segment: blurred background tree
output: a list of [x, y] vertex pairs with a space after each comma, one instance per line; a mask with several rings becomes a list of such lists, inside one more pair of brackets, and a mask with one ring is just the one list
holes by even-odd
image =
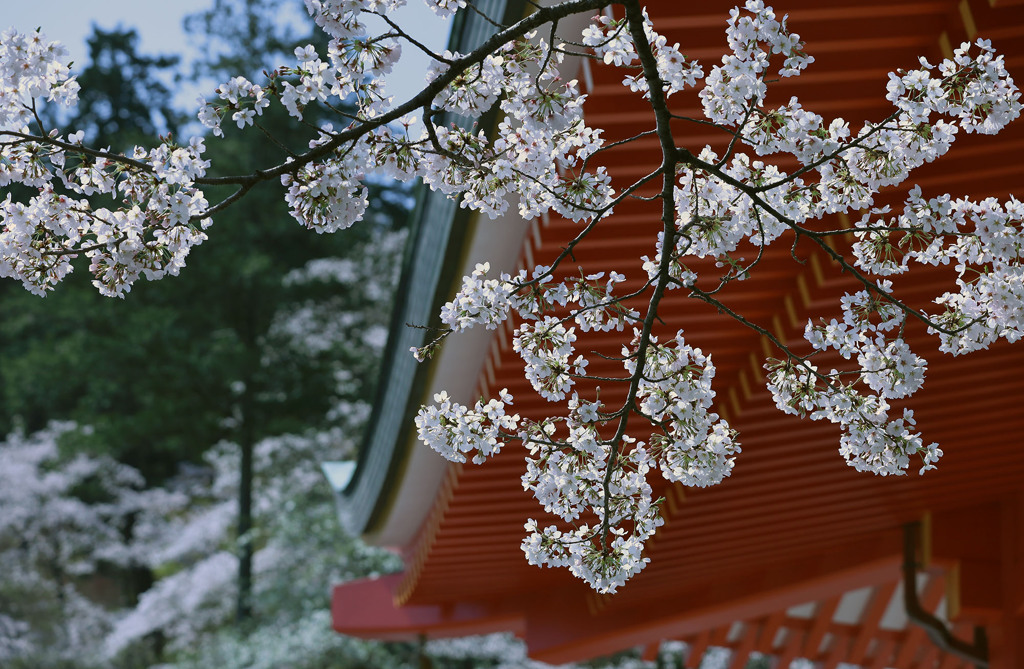
[[[60, 449], [52, 468], [79, 457], [110, 458], [140, 472], [150, 489], [165, 485], [190, 501], [167, 509], [168, 537], [150, 541], [151, 550], [134, 565], [142, 574], [121, 570], [116, 578], [134, 583], [130, 598], [159, 589], [176, 597], [169, 576], [194, 574], [234, 559], [238, 576], [205, 592], [237, 601], [231, 616], [202, 617], [198, 626], [214, 631], [232, 618], [246, 622], [241, 634], [272, 618], [279, 627], [284, 608], [298, 621], [302, 610], [328, 611], [329, 578], [353, 577], [386, 558], [366, 549], [368, 563], [351, 554], [353, 542], [339, 534], [330, 494], [318, 470], [319, 459], [351, 456], [374, 391], [376, 365], [386, 336], [387, 316], [410, 197], [405, 189], [376, 184], [372, 214], [363, 225], [343, 236], [317, 236], [292, 221], [275, 185], [269, 183], [217, 218], [217, 235], [195, 251], [197, 257], [175, 282], [140, 283], [129, 300], [99, 298], [83, 273], [45, 301], [33, 298], [6, 281], [0, 288], [0, 430], [34, 434], [56, 420], [74, 421], [52, 437]], [[121, 148], [178, 129], [182, 119], [169, 106], [176, 59], [139, 55], [133, 30], [95, 31], [89, 41], [90, 61], [79, 78], [91, 89], [73, 118], [58, 120], [96, 141]], [[280, 3], [220, 0], [210, 12], [188, 21], [209, 58], [196, 65], [213, 78], [257, 71], [277, 55], [309, 41], [312, 27], [278, 23]], [[210, 154], [229, 169], [303, 148], [314, 133], [289, 130], [284, 118], [272, 112], [263, 117], [267, 142], [244, 141], [233, 132], [211, 143]], [[289, 573], [260, 586], [261, 602], [253, 602], [253, 555], [274, 544], [274, 532], [302, 541], [291, 558], [306, 580]], [[153, 626], [126, 657], [142, 658], [174, 648], [174, 631]], [[175, 552], [169, 544], [212, 526], [206, 541]], [[263, 444], [265, 467], [254, 466], [259, 444]]]

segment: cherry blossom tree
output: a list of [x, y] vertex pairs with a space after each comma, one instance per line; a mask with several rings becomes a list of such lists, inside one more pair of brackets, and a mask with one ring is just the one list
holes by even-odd
[[[231, 549], [238, 510], [235, 502], [241, 478], [237, 464], [239, 445], [225, 442], [207, 452], [204, 476], [181, 477], [168, 487], [177, 503], [166, 507], [159, 532], [152, 534], [138, 552], [142, 561], [161, 577], [129, 608], [111, 616], [111, 628], [103, 640], [102, 654], [110, 661], [131, 656], [157, 635], [162, 639], [162, 660], [188, 665], [194, 655], [199, 666], [256, 666], [250, 655], [258, 651], [268, 655], [259, 666], [276, 666], [281, 660], [278, 654], [296, 650], [296, 643], [288, 639], [305, 625], [324, 638], [304, 649], [303, 657], [340, 651], [352, 640], [338, 640], [327, 634], [325, 596], [331, 583], [394, 567], [395, 557], [379, 549], [363, 547], [340, 533], [329, 490], [318, 467], [322, 459], [335, 455], [340, 443], [350, 451], [354, 445], [341, 429], [303, 435], [283, 435], [261, 439], [255, 446], [256, 495], [254, 501], [255, 529], [248, 539], [254, 545], [255, 603], [259, 615], [242, 634], [233, 623], [235, 595], [238, 589], [236, 556]], [[245, 645], [245, 639], [253, 639], [253, 648], [229, 662], [208, 657], [225, 646]], [[358, 412], [353, 412], [353, 424], [362, 420]]]
[[[798, 76], [814, 62], [798, 36], [763, 0], [749, 0], [722, 19], [727, 53], [718, 63], [700, 63], [663, 37], [638, 0], [572, 0], [541, 6], [521, 21], [501, 26], [470, 53], [431, 53], [388, 17], [405, 0], [306, 0], [306, 8], [330, 39], [326, 54], [305, 46], [260, 82], [233, 76], [202, 104], [197, 116], [216, 142], [224, 122], [259, 131], [264, 110], [279, 104], [301, 125], [312, 108], [335, 110], [335, 122], [310, 127], [309, 150], [241, 175], [216, 175], [206, 158], [204, 137], [121, 153], [85, 146], [80, 133], [43, 124], [39, 104], [74, 105], [79, 87], [63, 62], [64, 51], [38, 34], [4, 33], [0, 54], [0, 185], [20, 184], [33, 190], [26, 202], [8, 197], [0, 209], [0, 272], [40, 295], [52, 290], [84, 255], [96, 287], [105, 295], [124, 296], [138, 278], [156, 279], [181, 272], [190, 249], [205, 240], [215, 215], [264, 181], [280, 181], [293, 217], [320, 234], [356, 225], [367, 208], [366, 183], [379, 175], [405, 181], [416, 178], [492, 219], [511, 210], [528, 219], [551, 212], [579, 223], [579, 232], [561, 253], [526, 271], [495, 276], [481, 262], [440, 315], [447, 331], [413, 354], [429, 358], [448, 333], [518, 319], [513, 341], [533, 390], [551, 403], [549, 417], [530, 421], [510, 412], [515, 399], [506, 391], [468, 407], [441, 393], [415, 419], [420, 439], [450, 460], [482, 462], [514, 440], [529, 454], [523, 484], [562, 525], [527, 523], [523, 549], [530, 563], [563, 566], [601, 592], [613, 591], [646, 565], [642, 546], [663, 521], [649, 479], [657, 469], [665, 479], [691, 486], [713, 486], [730, 474], [740, 449], [739, 434], [714, 411], [712, 353], [691, 346], [683, 333], [655, 334], [662, 299], [672, 289], [712, 306], [769, 339], [778, 353], [766, 362], [768, 386], [780, 411], [835, 423], [841, 430], [840, 452], [851, 467], [881, 475], [902, 475], [916, 459], [922, 472], [935, 467], [943, 452], [916, 432], [913, 410], [894, 412], [889, 401], [912, 396], [922, 385], [927, 362], [909, 348], [903, 329], [915, 321], [939, 340], [942, 351], [959, 356], [1024, 333], [1024, 209], [1017, 199], [926, 198], [914, 187], [900, 210], [875, 207], [880, 191], [905, 182], [915, 168], [941, 157], [961, 133], [995, 134], [1020, 114], [1019, 94], [1000, 57], [986, 40], [961, 44], [949, 59], [891, 73], [886, 91], [892, 114], [859, 126], [805, 109], [797, 98], [771, 108], [764, 102], [772, 80]], [[808, 239], [862, 285], [841, 300], [842, 318], [808, 323], [804, 335], [814, 352], [801, 356], [763, 326], [730, 309], [717, 295], [731, 281], [756, 280], [763, 248]], [[634, 183], [620, 185], [597, 161], [612, 145], [587, 123], [579, 83], [558, 76], [566, 58], [593, 59], [623, 70], [623, 85], [649, 103], [652, 129], [637, 138], [656, 138], [660, 164]], [[597, 271], [570, 272], [575, 249], [624, 202], [652, 187], [651, 216], [663, 224], [647, 257]], [[578, 341], [592, 331], [622, 332], [619, 376], [600, 379], [605, 395], [576, 390], [590, 362]], [[902, 300], [891, 277], [928, 265], [950, 265], [957, 276], [927, 311]], [[434, 64], [424, 89], [405, 101], [393, 101], [386, 89], [388, 73], [403, 48], [426, 51]], [[831, 247], [824, 215], [867, 211], [852, 229], [856, 239], [849, 257]], [[672, 120], [699, 123], [727, 139], [725, 151], [680, 145]], [[474, 120], [494, 108], [501, 114], [495, 133], [448, 123], [450, 113]], [[703, 118], [677, 116], [670, 97], [694, 95]], [[426, 0], [437, 14], [479, 10], [462, 0]], [[815, 356], [833, 350], [849, 363], [841, 371], [818, 366]], [[558, 27], [577, 14], [592, 17], [582, 34], [567, 34]], [[203, 188], [233, 184], [233, 194], [210, 203]], [[714, 259], [721, 271], [713, 276], [690, 268], [702, 258]], [[370, 35], [363, 18], [382, 17], [386, 32]], [[114, 204], [93, 209], [84, 198], [99, 192]], [[761, 250], [752, 261], [739, 255], [741, 242]], [[638, 287], [624, 290], [626, 272], [643, 275]], [[771, 156], [795, 159], [796, 169], [782, 170]]]
[[117, 571], [144, 564], [151, 539], [162, 532], [164, 514], [180, 502], [180, 496], [162, 489], [143, 489], [143, 478], [136, 470], [106, 457], [62, 456], [57, 443], [59, 436], [75, 426], [63, 422], [31, 435], [11, 434], [0, 445], [0, 559], [5, 567], [0, 582], [0, 662], [11, 666], [28, 657], [41, 664], [78, 661], [84, 666], [103, 655], [98, 643], [114, 626], [113, 608], [120, 603], [113, 577]]

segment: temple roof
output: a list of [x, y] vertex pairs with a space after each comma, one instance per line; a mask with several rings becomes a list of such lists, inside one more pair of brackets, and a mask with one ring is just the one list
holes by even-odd
[[[882, 667], [972, 666], [939, 652], [900, 612], [904, 526], [924, 520], [919, 589], [922, 607], [952, 623], [952, 632], [969, 641], [975, 625], [987, 626], [994, 653], [1014, 652], [1024, 591], [1020, 576], [1024, 514], [1024, 411], [1020, 410], [1022, 347], [999, 343], [986, 351], [956, 358], [941, 353], [919, 323], [908, 325], [907, 340], [929, 363], [926, 386], [910, 401], [926, 441], [939, 441], [945, 453], [936, 472], [884, 478], [856, 472], [838, 456], [839, 428], [780, 414], [764, 386], [763, 361], [772, 354], [770, 341], [731, 318], [676, 292], [662, 302], [663, 335], [684, 327], [688, 342], [713, 355], [717, 410], [739, 430], [743, 451], [730, 478], [709, 489], [690, 489], [651, 480], [665, 500], [665, 524], [646, 546], [651, 565], [612, 596], [597, 595], [563, 571], [528, 566], [519, 547], [526, 518], [553, 522], [521, 486], [524, 452], [512, 445], [482, 466], [445, 464], [419, 444], [409, 429], [416, 407], [445, 382], [458, 380], [462, 402], [508, 387], [518, 413], [535, 419], [545, 416], [549, 404], [531, 392], [511, 343], [510, 328], [455, 336], [418, 381], [393, 390], [405, 398], [380, 410], [360, 480], [380, 480], [376, 498], [350, 485], [352, 504], [377, 508], [375, 520], [357, 528], [403, 552], [407, 570], [398, 576], [340, 586], [335, 595], [335, 628], [359, 636], [406, 638], [510, 629], [526, 639], [531, 656], [548, 661], [569, 661], [667, 639], [733, 647], [741, 658], [755, 652]], [[785, 102], [793, 95], [827, 119], [840, 114], [855, 126], [865, 119], [880, 120], [892, 111], [884, 96], [889, 70], [916, 67], [920, 55], [936, 63], [962, 40], [989, 37], [1012, 73], [1024, 73], [1024, 4], [984, 0], [789, 0], [773, 3], [817, 60], [805, 75], [776, 84], [771, 100]], [[860, 286], [809, 242], [771, 245], [751, 280], [730, 284], [720, 299], [800, 352], [807, 318], [839, 314], [838, 297]], [[928, 195], [1008, 196], [1024, 183], [1024, 125], [1018, 122], [996, 137], [961, 136], [947, 156], [915, 172], [904, 187], [883, 194], [878, 203], [898, 203], [915, 182]], [[556, 254], [580, 229], [572, 222], [551, 218], [516, 227], [513, 223], [449, 227], [448, 235], [467, 234], [461, 253], [433, 256], [445, 269], [447, 281], [435, 280], [431, 309], [450, 297], [462, 272], [484, 258], [501, 267], [530, 266]], [[616, 269], [640, 286], [639, 257], [652, 254], [659, 221], [646, 202], [627, 201], [574, 254], [586, 272]], [[724, 21], [733, 2], [680, 3], [664, 0], [648, 4], [656, 26], [691, 57], [712, 63], [724, 52]], [[621, 85], [621, 71], [589, 65], [580, 74], [588, 93], [586, 120], [613, 141], [653, 128], [651, 108]], [[641, 140], [611, 151], [604, 158], [617, 185], [629, 183], [658, 165], [657, 142]], [[924, 269], [896, 279], [897, 295], [920, 307], [952, 286], [948, 268]], [[701, 126], [680, 120], [673, 129], [691, 151], [725, 142]], [[580, 339], [588, 349], [618, 353], [621, 334], [612, 333]], [[701, 116], [695, 95], [672, 97], [672, 111], [683, 116]], [[593, 360], [587, 372], [599, 377], [617, 363]], [[838, 215], [823, 225], [848, 228], [850, 220]], [[835, 249], [847, 249], [851, 239], [836, 237]], [[404, 353], [409, 334], [395, 334]]]

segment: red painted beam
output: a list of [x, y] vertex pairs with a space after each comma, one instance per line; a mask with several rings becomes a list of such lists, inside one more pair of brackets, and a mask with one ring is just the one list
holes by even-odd
[[332, 595], [332, 627], [337, 632], [355, 637], [389, 640], [415, 640], [421, 638], [442, 638], [507, 631], [518, 632], [522, 630], [522, 619], [514, 613], [472, 603], [460, 603], [450, 606], [429, 605], [409, 606], [396, 606], [394, 593], [405, 575], [393, 574], [385, 577], [361, 579], [335, 586]]

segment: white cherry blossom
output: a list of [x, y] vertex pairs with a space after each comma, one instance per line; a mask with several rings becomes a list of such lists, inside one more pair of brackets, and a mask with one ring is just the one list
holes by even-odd
[[[580, 36], [548, 30], [566, 4], [547, 7], [502, 32], [485, 50], [437, 53], [421, 95], [395, 104], [385, 82], [402, 49], [421, 48], [400, 29], [371, 34], [365, 14], [391, 15], [405, 0], [305, 0], [312, 19], [331, 37], [325, 54], [303, 45], [260, 82], [232, 76], [199, 102], [198, 121], [218, 138], [226, 121], [249, 133], [273, 104], [305, 124], [308, 110], [337, 114], [334, 123], [310, 129], [309, 151], [238, 177], [210, 177], [202, 139], [179, 144], [168, 139], [122, 154], [86, 146], [76, 129], [42, 128], [36, 104], [75, 105], [78, 89], [62, 47], [38, 34], [3, 33], [0, 43], [0, 187], [27, 186], [30, 196], [0, 201], [0, 273], [40, 295], [52, 290], [84, 255], [100, 292], [122, 297], [140, 277], [155, 279], [180, 272], [192, 247], [206, 239], [211, 215], [235, 197], [210, 205], [202, 187], [233, 183], [241, 194], [262, 180], [280, 180], [292, 215], [304, 226], [323, 234], [357, 225], [367, 212], [368, 179], [417, 179], [472, 211], [495, 218], [517, 213], [528, 220], [558, 214], [580, 232], [558, 255], [509, 275], [489, 276], [489, 263], [479, 262], [442, 310], [440, 336], [412, 351], [422, 361], [437, 351], [448, 332], [507, 327], [532, 389], [549, 402], [550, 416], [532, 421], [506, 412], [513, 398], [506, 390], [467, 407], [440, 391], [415, 417], [419, 439], [452, 461], [481, 463], [511, 442], [521, 442], [527, 454], [523, 484], [562, 524], [543, 527], [530, 520], [522, 547], [530, 563], [564, 567], [601, 592], [612, 592], [647, 564], [643, 546], [662, 521], [648, 478], [652, 470], [687, 486], [710, 486], [728, 478], [741, 452], [738, 434], [716, 412], [712, 356], [687, 344], [682, 332], [660, 334], [658, 302], [665, 291], [710, 303], [763, 335], [769, 330], [727, 310], [715, 295], [731, 281], [757, 280], [761, 251], [773, 243], [815, 242], [863, 286], [804, 329], [812, 353], [802, 357], [779, 341], [781, 359], [768, 361], [768, 387], [779, 410], [838, 425], [840, 454], [853, 468], [881, 475], [902, 475], [916, 459], [922, 472], [935, 467], [943, 451], [918, 434], [912, 409], [894, 412], [888, 401], [913, 397], [926, 380], [927, 362], [909, 347], [909, 327], [937, 336], [942, 352], [958, 355], [1024, 337], [1024, 206], [1020, 201], [928, 195], [908, 181], [916, 168], [942, 157], [962, 133], [995, 134], [1021, 114], [1020, 95], [1000, 56], [985, 39], [962, 44], [943, 62], [890, 73], [885, 88], [892, 113], [860, 124], [819, 114], [795, 97], [768, 108], [765, 99], [774, 79], [798, 76], [814, 64], [798, 35], [763, 0], [748, 0], [723, 18], [725, 54], [719, 63], [699, 63], [655, 29], [657, 21], [633, 0], [593, 18]], [[603, 166], [603, 129], [588, 125], [582, 83], [565, 76], [567, 53], [582, 48], [604, 66], [621, 68], [622, 84], [651, 106], [651, 136], [659, 140], [650, 162], [661, 167], [630, 186]], [[575, 261], [593, 229], [660, 180], [652, 219], [664, 222], [646, 256], [595, 268]], [[921, 265], [948, 265], [950, 277], [926, 312], [902, 302], [898, 279]], [[729, 140], [728, 153], [680, 145], [666, 119], [685, 97], [702, 118], [690, 119]], [[611, 337], [624, 329], [619, 377], [588, 377], [594, 338]], [[819, 219], [839, 212], [855, 218], [850, 258], [832, 249]], [[901, 185], [909, 191], [902, 207], [877, 207], [879, 192]], [[425, 0], [442, 17], [466, 6], [465, 0]], [[603, 3], [577, 0], [574, 10], [594, 13]], [[499, 114], [492, 128], [471, 125], [489, 113]], [[841, 369], [818, 368], [819, 356], [829, 354]], [[741, 255], [743, 245], [752, 245], [758, 257]], [[104, 194], [102, 208], [85, 198]]]

